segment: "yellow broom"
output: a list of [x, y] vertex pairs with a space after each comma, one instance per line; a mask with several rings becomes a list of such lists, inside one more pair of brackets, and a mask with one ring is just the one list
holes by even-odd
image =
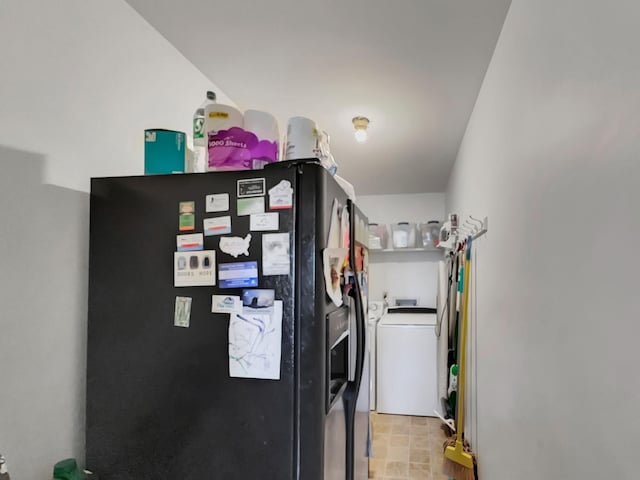
[[457, 480], [475, 480], [474, 466], [475, 457], [464, 444], [464, 399], [466, 375], [466, 348], [467, 340], [470, 280], [471, 260], [471, 238], [468, 238], [465, 256], [463, 284], [462, 315], [459, 370], [457, 402], [456, 435], [447, 439], [444, 445], [443, 473]]

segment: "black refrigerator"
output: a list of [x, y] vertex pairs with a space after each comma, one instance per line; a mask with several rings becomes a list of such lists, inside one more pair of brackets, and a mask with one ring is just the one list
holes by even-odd
[[[368, 478], [369, 390], [366, 320], [368, 263], [366, 219], [328, 172], [313, 160], [276, 163], [263, 170], [91, 179], [88, 349], [87, 354], [86, 466], [103, 480], [159, 479], [290, 480], [359, 480]], [[347, 247], [344, 259], [326, 270], [325, 249], [336, 237], [336, 211], [338, 216], [340, 247]], [[252, 358], [235, 353], [246, 345], [268, 349], [252, 351]], [[270, 372], [264, 377], [244, 373], [258, 367]], [[260, 308], [269, 313], [248, 318], [246, 311], [261, 313]], [[259, 321], [277, 318], [268, 328]], [[222, 313], [227, 306], [235, 313]]]

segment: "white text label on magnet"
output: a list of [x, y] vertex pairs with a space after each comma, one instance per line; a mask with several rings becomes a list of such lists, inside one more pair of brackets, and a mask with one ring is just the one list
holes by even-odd
[[215, 251], [211, 250], [207, 251], [181, 252], [174, 252], [174, 287], [200, 286], [215, 286], [216, 282], [216, 262]]
[[270, 213], [254, 214], [250, 214], [250, 231], [277, 231], [279, 228], [279, 212], [268, 212]]
[[190, 251], [196, 251], [203, 250], [203, 234], [199, 233], [197, 234], [193, 234], [177, 235], [177, 251], [181, 252]]
[[204, 229], [204, 235], [207, 236], [219, 235], [231, 233], [231, 216], [220, 217], [210, 218], [204, 219], [203, 223]]
[[222, 193], [220, 194], [212, 194], [206, 196], [206, 212], [223, 212], [229, 210], [229, 193]]
[[243, 306], [242, 305], [242, 300], [239, 296], [225, 295], [212, 295], [212, 313], [242, 313]]
[[280, 209], [287, 209], [292, 208], [292, 198], [293, 190], [291, 187], [291, 183], [287, 180], [282, 180], [275, 186], [269, 190], [269, 208], [273, 210]]
[[247, 234], [245, 238], [237, 237], [221, 237], [219, 247], [221, 251], [230, 255], [236, 258], [240, 255], [249, 256], [249, 249], [251, 238], [251, 234]]
[[174, 326], [188, 328], [190, 324], [190, 314], [191, 308], [192, 298], [188, 297], [176, 297], [175, 303], [174, 320]]
[[265, 178], [256, 178], [254, 179], [245, 179], [237, 181], [237, 197], [240, 198], [247, 197], [264, 196], [266, 192], [265, 191]]

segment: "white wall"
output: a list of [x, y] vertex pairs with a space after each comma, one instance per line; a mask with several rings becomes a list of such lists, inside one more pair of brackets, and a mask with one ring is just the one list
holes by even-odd
[[3, 207], [0, 216], [0, 450], [7, 458], [12, 478], [32, 480], [50, 478], [54, 462], [70, 456], [84, 459], [84, 399], [88, 232], [89, 177], [143, 173], [143, 129], [150, 127], [162, 127], [189, 131], [192, 115], [207, 89], [215, 89], [224, 103], [229, 100], [122, 0], [4, 1], [0, 3], [0, 192]]
[[640, 234], [638, 207], [640, 203], [640, 58], [638, 54], [640, 6], [636, 1], [562, 0], [514, 0], [465, 135], [449, 185], [447, 200], [449, 210], [489, 216], [489, 234], [477, 243], [477, 291], [473, 319], [477, 326], [477, 388], [472, 397], [478, 408], [471, 425], [478, 424], [473, 446], [479, 454], [480, 478], [493, 480], [638, 479], [637, 451], [640, 446], [640, 382], [637, 375], [640, 308], [637, 298], [640, 260], [635, 243]]
[[77, 0], [39, 1], [4, 0], [0, 5], [0, 63], [0, 144], [45, 155], [45, 182], [88, 192], [90, 176], [114, 176], [142, 174], [144, 169], [143, 129], [159, 127], [191, 133], [193, 112], [203, 100], [207, 89], [215, 89], [221, 103], [233, 103], [124, 1]]
[[[437, 261], [443, 258], [440, 252], [423, 252], [381, 253], [373, 252], [370, 257], [370, 300], [382, 300], [383, 292], [388, 292], [390, 303], [394, 297], [418, 297], [422, 305], [435, 307], [435, 299], [437, 291]], [[390, 224], [402, 221], [415, 222], [425, 222], [431, 220], [443, 220], [445, 216], [445, 197], [443, 193], [423, 193], [417, 194], [374, 195], [358, 196], [357, 201], [359, 206], [368, 217], [370, 223]]]

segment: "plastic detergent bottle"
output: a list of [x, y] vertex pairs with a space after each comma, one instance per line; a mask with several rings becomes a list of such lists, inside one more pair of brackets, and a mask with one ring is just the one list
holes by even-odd
[[457, 364], [451, 365], [450, 372], [448, 394], [450, 397], [452, 393], [453, 392], [457, 392], [458, 374], [458, 368]]
[[194, 147], [193, 164], [187, 169], [187, 173], [204, 172], [207, 170], [207, 141], [205, 129], [205, 109], [208, 105], [216, 103], [216, 94], [212, 91], [206, 91], [206, 99], [198, 108], [194, 113], [193, 122], [193, 141]]

